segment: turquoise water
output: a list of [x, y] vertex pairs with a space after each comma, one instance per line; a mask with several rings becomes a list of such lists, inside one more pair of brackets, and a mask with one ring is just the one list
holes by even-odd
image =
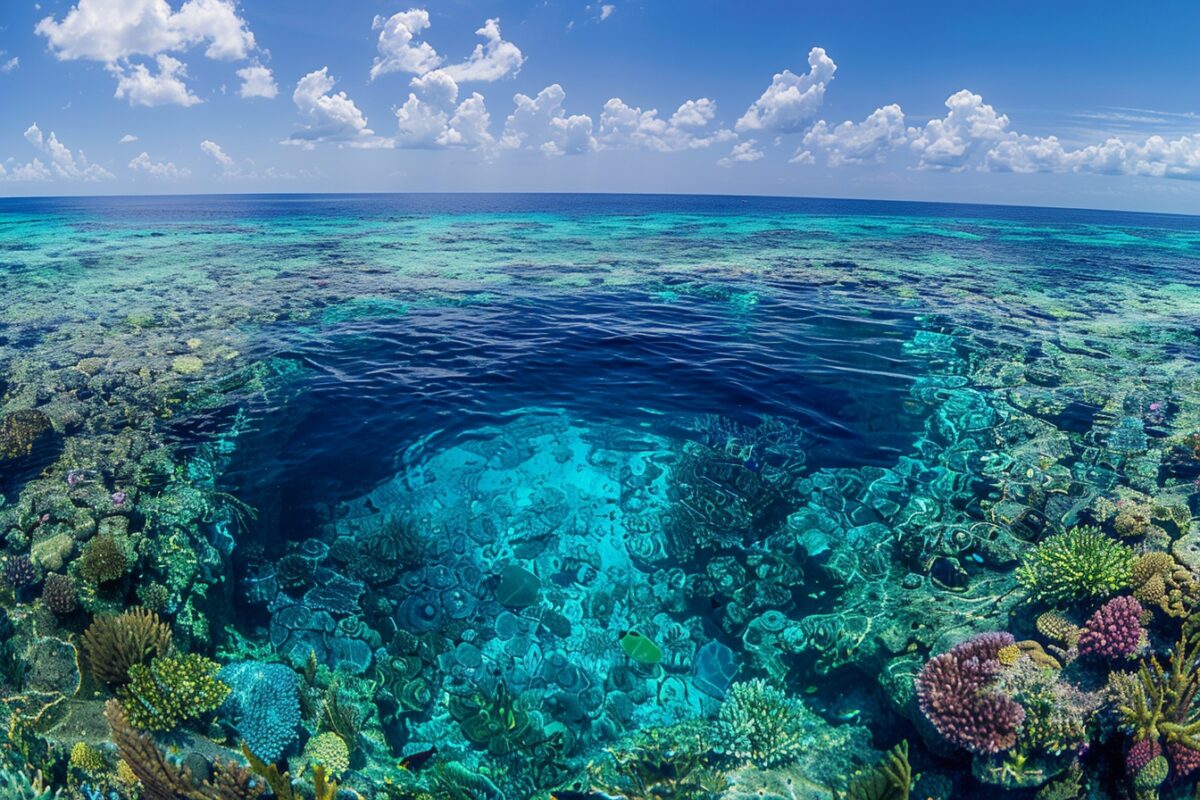
[[[132, 797], [116, 759], [137, 760], [101, 715], [110, 697], [196, 778], [246, 745], [311, 791], [314, 764], [337, 776], [345, 797], [748, 798], [902, 797], [872, 766], [906, 740], [915, 797], [1083, 796], [1190, 792], [1189, 741], [1132, 720], [1121, 676], [1169, 658], [1199, 596], [1200, 530], [1200, 222], [1186, 217], [965, 206], [746, 198], [579, 196], [269, 196], [0, 200], [0, 529], [5, 547], [4, 717], [13, 720], [1, 780], [36, 774], [71, 797]], [[958, 705], [993, 695], [1019, 707], [1020, 722], [973, 737], [931, 704], [932, 659], [976, 635], [997, 630], [1022, 644], [983, 656], [988, 677]], [[108, 680], [84, 634], [99, 621], [140, 605], [171, 627], [174, 654], [142, 652]], [[1053, 576], [1019, 580], [1065, 532], [1089, 528], [1116, 549], [1117, 575], [1084, 574], [1081, 596], [1047, 596]], [[1135, 596], [1146, 616], [1117, 660], [1099, 659], [1089, 637], [1054, 638], [1062, 626], [1084, 630], [1109, 596]], [[186, 652], [216, 698], [171, 717], [171, 672]], [[1165, 747], [1170, 781], [1149, 786], [1149, 760]], [[1190, 697], [1168, 706], [1180, 725], [1191, 719]]]

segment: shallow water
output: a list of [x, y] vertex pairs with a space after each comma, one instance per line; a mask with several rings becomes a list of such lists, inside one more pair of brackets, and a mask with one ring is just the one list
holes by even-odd
[[[1125, 744], [1111, 736], [1032, 756], [1040, 773], [1014, 778], [1004, 759], [950, 747], [917, 708], [912, 679], [927, 659], [978, 632], [1004, 630], [1032, 640], [1038, 608], [1016, 583], [1014, 569], [1042, 538], [1087, 523], [1113, 533], [1115, 504], [1146, 506], [1158, 533], [1135, 536], [1138, 552], [1191, 546], [1200, 460], [1200, 268], [1200, 221], [1184, 217], [989, 207], [747, 198], [498, 195], [136, 198], [0, 200], [0, 413], [39, 408], [54, 427], [0, 461], [0, 518], [10, 561], [33, 553], [36, 578], [8, 598], [13, 663], [29, 662], [30, 637], [74, 642], [92, 616], [147, 604], [174, 625], [176, 645], [224, 663], [277, 661], [298, 668], [305, 715], [277, 756], [303, 774], [330, 687], [359, 719], [342, 784], [370, 797], [423, 791], [518, 798], [564, 789], [631, 793], [602, 751], [644, 755], [665, 725], [704, 720], [706, 789], [673, 787], [674, 797], [759, 796], [790, 775], [796, 797], [817, 797], [906, 738], [926, 797], [982, 797], [1060, 779], [1077, 757], [1100, 787]], [[739, 756], [728, 686], [765, 678], [793, 716], [780, 757]], [[81, 565], [92, 537], [115, 534], [129, 562], [122, 578], [89, 583]], [[35, 623], [38, 588], [53, 571], [75, 581], [80, 609]], [[189, 750], [204, 733], [230, 744], [252, 736], [228, 706], [218, 722], [181, 726]], [[70, 725], [37, 732], [69, 750], [77, 739], [100, 746], [106, 733]], [[1151, 624], [1149, 647], [1168, 650], [1177, 620]], [[437, 744], [438, 752], [419, 770], [396, 770], [397, 760]], [[46, 757], [36, 766], [66, 782], [74, 768]], [[70, 536], [62, 558], [47, 560], [40, 543]], [[123, 791], [115, 780], [91, 776], [83, 786]]]

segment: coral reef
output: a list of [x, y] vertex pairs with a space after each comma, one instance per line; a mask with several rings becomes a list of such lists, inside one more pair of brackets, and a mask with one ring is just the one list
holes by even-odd
[[802, 744], [801, 738], [804, 727], [804, 713], [798, 701], [759, 679], [732, 685], [720, 708], [716, 733], [721, 751], [742, 764], [748, 763], [763, 767], [773, 767], [795, 759]]
[[1142, 626], [1143, 609], [1138, 601], [1129, 596], [1121, 596], [1108, 601], [1093, 613], [1085, 623], [1078, 639], [1078, 647], [1081, 655], [1112, 659], [1131, 658], [1145, 645], [1146, 633]]
[[265, 762], [276, 762], [297, 738], [301, 715], [296, 672], [282, 664], [263, 664], [255, 662], [237, 662], [223, 666], [217, 675], [218, 679], [230, 687], [230, 692], [221, 711], [232, 724], [237, 734], [254, 754]]
[[155, 657], [165, 656], [171, 647], [172, 635], [170, 628], [153, 613], [144, 609], [133, 609], [116, 616], [98, 616], [83, 634], [82, 646], [92, 672], [97, 678], [111, 685], [118, 685], [126, 683], [134, 666], [145, 664]]
[[1135, 553], [1126, 546], [1112, 539], [1096, 528], [1081, 526], [1047, 538], [1028, 554], [1016, 573], [1017, 579], [1036, 600], [1052, 604], [1069, 603], [1090, 598], [1105, 597], [1130, 586]]
[[220, 665], [202, 656], [191, 653], [183, 656], [160, 656], [145, 664], [134, 664], [129, 670], [128, 682], [117, 691], [130, 723], [136, 728], [151, 731], [173, 731], [186, 721], [196, 719], [208, 712], [216, 710], [225, 700], [231, 688], [216, 678]]

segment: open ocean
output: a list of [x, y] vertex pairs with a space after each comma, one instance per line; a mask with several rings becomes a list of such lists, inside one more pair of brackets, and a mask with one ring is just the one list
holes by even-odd
[[[916, 798], [1012, 798], [1124, 797], [1126, 760], [1163, 758], [1178, 788], [1200, 764], [1200, 677], [1181, 637], [1200, 598], [1200, 217], [891, 202], [725, 197], [579, 195], [277, 195], [0, 200], [0, 579], [0, 711], [11, 757], [72, 798], [130, 798], [110, 732], [126, 723], [200, 776], [246, 749], [311, 789], [316, 764], [340, 782], [343, 797], [419, 800], [703, 800], [906, 799], [875, 764], [905, 741]], [[1160, 664], [1185, 671], [1156, 721], [1137, 714], [1135, 676]], [[128, 653], [110, 626], [135, 626], [132, 608], [156, 615], [172, 639]], [[129, 719], [103, 716], [115, 696]]]

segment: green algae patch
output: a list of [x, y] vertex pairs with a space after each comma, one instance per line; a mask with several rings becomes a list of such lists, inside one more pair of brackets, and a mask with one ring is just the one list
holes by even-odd
[[202, 360], [198, 357], [193, 355], [182, 355], [175, 358], [172, 363], [172, 370], [177, 373], [183, 375], [190, 375], [199, 373], [202, 369], [204, 365]]

